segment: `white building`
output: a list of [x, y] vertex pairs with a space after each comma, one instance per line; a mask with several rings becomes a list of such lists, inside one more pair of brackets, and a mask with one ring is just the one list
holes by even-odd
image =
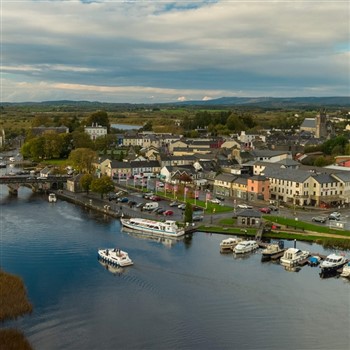
[[107, 134], [107, 127], [106, 127], [99, 125], [95, 124], [97, 125], [92, 124], [92, 126], [85, 126], [84, 131], [88, 134], [89, 134], [91, 139], [94, 140], [99, 137], [106, 136]]

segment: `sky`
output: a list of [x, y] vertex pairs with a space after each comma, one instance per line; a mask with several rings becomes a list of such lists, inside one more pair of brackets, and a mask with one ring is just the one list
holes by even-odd
[[257, 97], [350, 96], [350, 0], [320, 0], [261, 1], [245, 0], [205, 1], [87, 0], [0, 0], [1, 26], [1, 102], [13, 102], [67, 100], [78, 100], [123, 103], [158, 103], [197, 100], [208, 100], [223, 97]]

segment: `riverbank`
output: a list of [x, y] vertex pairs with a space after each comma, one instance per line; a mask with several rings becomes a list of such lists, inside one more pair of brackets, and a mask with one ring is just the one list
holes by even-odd
[[[65, 190], [60, 190], [56, 192], [58, 198], [65, 200], [85, 208], [99, 212], [105, 215], [108, 215], [118, 219], [123, 215], [130, 216], [134, 216], [135, 212], [122, 205], [101, 197], [95, 193], [75, 193]], [[294, 229], [285, 225], [281, 225], [279, 230], [272, 230], [263, 234], [263, 238], [283, 239], [294, 240], [294, 239], [306, 241], [315, 242], [322, 244], [330, 240], [334, 240], [334, 244], [345, 249], [350, 249], [350, 235], [346, 236], [341, 234], [320, 232], [317, 231], [303, 230], [297, 227]], [[213, 223], [208, 224], [196, 225], [188, 228], [189, 233], [194, 231], [210, 233], [218, 233], [226, 235], [237, 235], [249, 237], [255, 237], [257, 230], [253, 229], [238, 227], [234, 227], [231, 225], [221, 225], [219, 220], [215, 220], [215, 215], [209, 215], [214, 217]], [[152, 214], [143, 212], [137, 214], [145, 218], [158, 220]], [[227, 218], [231, 217], [230, 213], [227, 213]], [[220, 216], [222, 219], [223, 212]]]

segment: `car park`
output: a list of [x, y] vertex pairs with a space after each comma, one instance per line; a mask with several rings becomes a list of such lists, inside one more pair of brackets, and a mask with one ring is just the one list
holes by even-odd
[[264, 208], [259, 208], [259, 211], [266, 214], [270, 214], [271, 213], [271, 209], [268, 207], [262, 207]]
[[163, 214], [166, 210], [163, 208], [158, 208], [156, 211], [157, 214]]
[[140, 208], [144, 206], [146, 204], [142, 202], [141, 202], [137, 204], [136, 203], [136, 208]]
[[312, 221], [314, 222], [325, 223], [327, 221], [327, 217], [323, 216], [314, 216], [316, 217], [312, 217]]
[[174, 207], [179, 205], [179, 203], [175, 201], [171, 202], [169, 204], [170, 207]]
[[173, 215], [173, 211], [171, 210], [168, 210], [164, 211], [163, 215], [165, 216], [169, 216]]
[[118, 202], [125, 203], [126, 203], [130, 200], [126, 197], [121, 197], [123, 198], [118, 198]]
[[149, 198], [149, 199], [153, 201], [161, 201], [162, 198], [158, 196], [154, 195]]
[[186, 208], [186, 204], [184, 203], [180, 204], [178, 206], [179, 209], [184, 210]]
[[142, 196], [143, 198], [148, 199], [154, 195], [154, 193], [152, 192], [148, 192], [150, 193], [144, 193]]

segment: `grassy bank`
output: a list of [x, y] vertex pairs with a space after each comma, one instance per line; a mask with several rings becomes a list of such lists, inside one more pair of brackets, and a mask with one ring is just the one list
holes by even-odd
[[302, 231], [315, 232], [350, 237], [350, 231], [332, 229], [327, 226], [323, 226], [305, 222], [277, 216], [263, 216], [264, 220], [272, 222], [280, 226], [284, 226], [287, 229], [293, 229]]
[[[25, 287], [21, 278], [4, 272], [0, 270], [0, 321], [3, 322], [10, 319], [14, 319], [27, 313], [32, 313], [32, 306], [28, 300]], [[24, 336], [19, 330], [13, 329], [0, 329], [0, 348], [8, 350], [32, 350], [31, 346]]]

